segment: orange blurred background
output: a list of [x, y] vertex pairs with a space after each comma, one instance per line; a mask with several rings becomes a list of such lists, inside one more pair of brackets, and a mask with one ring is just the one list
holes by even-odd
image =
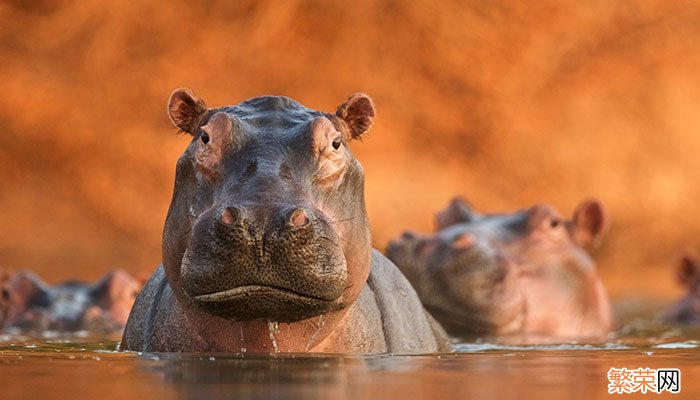
[[114, 266], [136, 273], [152, 270], [160, 261], [162, 226], [172, 191], [175, 162], [190, 140], [171, 127], [165, 112], [166, 99], [175, 87], [189, 86], [211, 106], [231, 104], [262, 94], [284, 94], [309, 107], [332, 112], [351, 92], [364, 91], [374, 98], [379, 113], [369, 138], [352, 145], [367, 174], [367, 202], [376, 247], [381, 248], [403, 230], [429, 231], [433, 214], [455, 194], [466, 196], [479, 211], [506, 211], [548, 201], [568, 216], [582, 198], [595, 195], [607, 205], [613, 225], [595, 256], [612, 296], [674, 297], [682, 293], [673, 280], [672, 267], [684, 247], [700, 248], [700, 112], [700, 4], [692, 1], [655, 2], [630, 0], [583, 2], [542, 1], [535, 4], [500, 1], [309, 1], [173, 2], [17, 1], [0, 2], [0, 168], [0, 264], [10, 269], [32, 268], [52, 283], [72, 276], [93, 280]]

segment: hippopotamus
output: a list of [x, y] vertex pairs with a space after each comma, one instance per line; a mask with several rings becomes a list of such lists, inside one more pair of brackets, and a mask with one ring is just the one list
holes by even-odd
[[191, 136], [191, 142], [177, 162], [174, 192], [163, 230], [162, 261], [134, 303], [120, 346], [126, 350], [169, 352], [209, 351], [242, 353], [307, 352], [359, 353], [422, 353], [450, 350], [447, 335], [424, 309], [414, 290], [396, 267], [372, 247], [364, 196], [364, 171], [347, 146], [366, 134], [376, 114], [372, 100], [365, 94], [352, 94], [333, 114], [312, 110], [287, 97], [267, 96], [253, 98], [232, 106], [210, 108], [188, 88], [173, 91], [166, 110], [175, 127]]
[[404, 273], [416, 289], [424, 305], [451, 335], [463, 337], [524, 334], [536, 337], [580, 338], [604, 336], [612, 327], [612, 313], [608, 298], [593, 261], [585, 250], [599, 240], [606, 227], [606, 217], [601, 203], [594, 200], [583, 201], [576, 209], [571, 220], [564, 220], [554, 208], [548, 205], [537, 205], [517, 212], [498, 214], [481, 214], [473, 211], [466, 201], [456, 198], [446, 209], [436, 215], [436, 233], [420, 235], [408, 232], [388, 245], [387, 255]]
[[123, 270], [114, 270], [107, 273], [94, 284], [76, 280], [69, 280], [53, 286], [47, 284], [38, 276], [29, 270], [22, 270], [10, 276], [2, 287], [2, 302], [5, 306], [4, 318], [2, 326], [6, 328], [18, 328], [25, 331], [60, 331], [64, 332], [83, 330], [102, 332], [120, 331], [124, 326], [130, 310], [142, 283]]
[[700, 258], [696, 252], [689, 251], [682, 256], [676, 268], [676, 275], [678, 283], [688, 291], [685, 297], [684, 297], [664, 313], [664, 320], [671, 323], [683, 325], [700, 325]]

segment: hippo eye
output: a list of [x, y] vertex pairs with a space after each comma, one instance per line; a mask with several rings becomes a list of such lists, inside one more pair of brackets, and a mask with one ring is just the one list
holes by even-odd
[[560, 225], [560, 221], [557, 219], [552, 219], [550, 222], [550, 227], [554, 229], [558, 227]]
[[9, 289], [3, 288], [1, 293], [2, 299], [8, 301], [10, 297], [10, 294], [8, 290]]
[[201, 139], [204, 144], [206, 144], [208, 143], [210, 139], [208, 134], [204, 132], [202, 132], [200, 136]]
[[335, 150], [338, 150], [340, 147], [342, 143], [341, 139], [342, 138], [338, 137], [333, 140], [332, 145]]

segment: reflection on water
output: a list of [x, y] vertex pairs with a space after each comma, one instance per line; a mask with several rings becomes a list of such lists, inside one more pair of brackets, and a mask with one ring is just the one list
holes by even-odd
[[700, 393], [700, 355], [698, 331], [665, 327], [647, 313], [648, 317], [627, 312], [618, 333], [605, 343], [552, 343], [541, 345], [517, 344], [483, 340], [478, 342], [458, 344], [455, 354], [408, 356], [270, 355], [120, 353], [116, 351], [116, 338], [97, 338], [82, 334], [58, 337], [51, 335], [35, 338], [13, 334], [0, 336], [0, 360], [3, 382], [2, 399], [57, 398], [97, 398], [102, 400], [144, 397], [198, 399], [221, 398], [333, 398], [348, 399], [377, 398], [420, 398], [433, 399], [456, 398], [607, 398], [607, 371], [611, 368], [681, 368], [682, 396], [647, 394], [650, 398], [684, 398]]

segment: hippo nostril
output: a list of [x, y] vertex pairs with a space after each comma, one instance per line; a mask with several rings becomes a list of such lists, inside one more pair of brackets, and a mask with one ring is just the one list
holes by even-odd
[[305, 210], [301, 208], [297, 208], [290, 214], [289, 222], [293, 227], [297, 228], [301, 228], [308, 225], [310, 223], [310, 219]]
[[475, 241], [474, 235], [469, 233], [465, 233], [459, 235], [455, 237], [451, 244], [452, 248], [460, 250], [467, 249], [473, 246]]
[[242, 217], [242, 212], [240, 208], [236, 207], [228, 207], [223, 210], [220, 218], [221, 222], [227, 225], [233, 225], [240, 221]]

